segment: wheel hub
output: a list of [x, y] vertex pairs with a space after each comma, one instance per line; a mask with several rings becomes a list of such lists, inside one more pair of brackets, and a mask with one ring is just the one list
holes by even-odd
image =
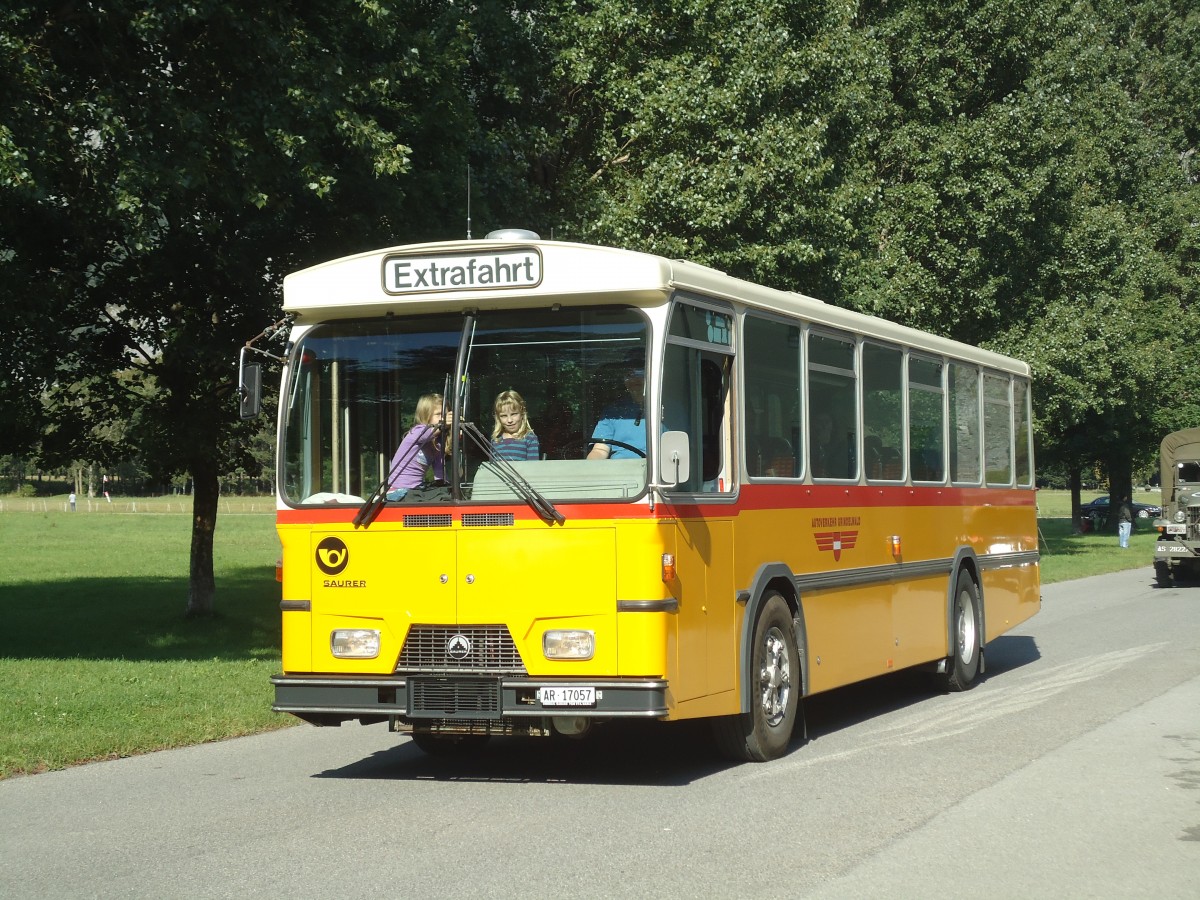
[[782, 637], [776, 629], [771, 629], [764, 638], [762, 664], [760, 672], [760, 684], [762, 711], [769, 725], [773, 727], [779, 724], [784, 718], [791, 689], [791, 667], [786, 645]]

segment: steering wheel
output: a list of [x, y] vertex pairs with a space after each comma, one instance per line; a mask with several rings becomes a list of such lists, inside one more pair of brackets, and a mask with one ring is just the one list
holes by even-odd
[[633, 445], [614, 439], [606, 439], [604, 440], [589, 440], [585, 446], [589, 449], [597, 444], [603, 444], [610, 447], [615, 446], [625, 449], [633, 453], [642, 458], [647, 458], [646, 451]]

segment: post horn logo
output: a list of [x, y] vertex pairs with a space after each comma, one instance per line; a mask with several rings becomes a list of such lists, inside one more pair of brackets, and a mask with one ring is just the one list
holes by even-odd
[[817, 546], [820, 551], [832, 551], [834, 560], [839, 562], [842, 550], [849, 550], [854, 548], [857, 540], [858, 530], [849, 531], [815, 532], [814, 535]]
[[349, 555], [348, 549], [341, 539], [331, 536], [324, 539], [316, 546], [316, 562], [321, 571], [332, 576], [340, 574], [347, 567]]

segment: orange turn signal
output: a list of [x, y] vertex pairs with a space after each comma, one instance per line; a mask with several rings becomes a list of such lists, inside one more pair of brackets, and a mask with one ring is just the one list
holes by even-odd
[[675, 563], [675, 558], [673, 554], [668, 553], [664, 553], [661, 558], [662, 572], [662, 581], [666, 583], [674, 581], [676, 576]]
[[890, 542], [891, 552], [894, 558], [899, 559], [901, 556], [901, 537], [898, 535], [890, 535]]

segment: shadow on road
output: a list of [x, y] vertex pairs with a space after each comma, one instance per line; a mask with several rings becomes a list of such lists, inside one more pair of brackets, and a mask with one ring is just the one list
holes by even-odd
[[[397, 734], [395, 746], [339, 768], [317, 773], [316, 778], [416, 781], [589, 784], [651, 786], [683, 786], [740, 765], [718, 755], [707, 721], [694, 720], [678, 722], [613, 722], [597, 728], [585, 739], [547, 738], [494, 738], [482, 747], [458, 755], [441, 757], [427, 756], [409, 740]], [[805, 701], [808, 741], [814, 741], [882, 715], [925, 702], [938, 693], [930, 673], [908, 670], [813, 696]], [[1005, 635], [988, 644], [986, 680], [999, 679], [1041, 657], [1032, 637]], [[797, 734], [787, 755], [804, 752], [804, 740]]]
[[706, 721], [676, 722], [617, 722], [605, 724], [583, 739], [551, 738], [493, 738], [482, 747], [456, 755], [428, 756], [405, 737], [396, 734], [397, 745], [350, 764], [313, 775], [318, 778], [511, 783], [682, 786], [738, 765], [718, 756]]

